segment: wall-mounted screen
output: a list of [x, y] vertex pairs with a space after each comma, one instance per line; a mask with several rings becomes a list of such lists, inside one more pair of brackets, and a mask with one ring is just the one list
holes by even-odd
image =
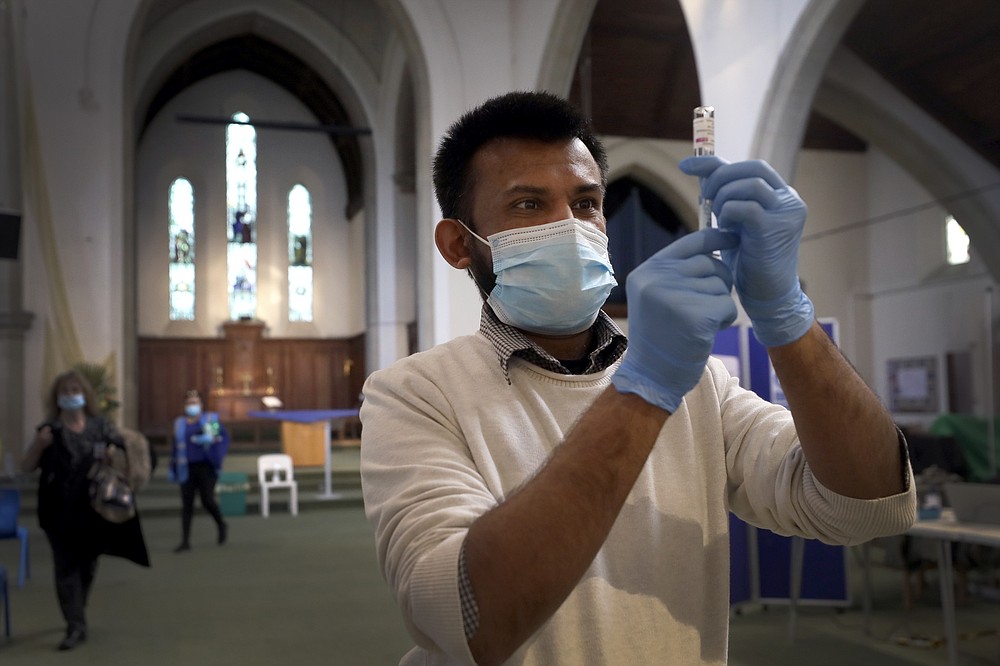
[[932, 413], [940, 411], [939, 396], [939, 382], [938, 359], [934, 356], [891, 359], [887, 360], [887, 373], [889, 385], [890, 408], [891, 412]]

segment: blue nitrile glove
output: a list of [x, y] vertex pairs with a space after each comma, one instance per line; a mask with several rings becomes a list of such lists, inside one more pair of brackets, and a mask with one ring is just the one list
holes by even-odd
[[203, 446], [209, 446], [214, 442], [214, 438], [212, 434], [208, 433], [201, 433], [203, 434], [194, 435], [193, 438], [194, 442], [199, 444]]
[[673, 413], [678, 408], [684, 395], [698, 383], [719, 330], [732, 324], [738, 313], [731, 295], [733, 273], [720, 261], [712, 257], [711, 252], [734, 247], [738, 241], [737, 235], [713, 229], [706, 229], [683, 236], [649, 258], [629, 274], [626, 285], [628, 301], [629, 344], [627, 354], [611, 381], [620, 392], [638, 394], [648, 402]]
[[770, 165], [762, 161], [729, 163], [718, 157], [690, 157], [681, 161], [680, 168], [687, 174], [701, 177], [701, 196], [711, 200], [720, 229], [737, 233], [741, 240], [736, 248], [722, 253], [723, 260], [732, 270], [736, 291], [745, 310], [753, 323], [755, 336], [767, 347], [785, 345], [801, 338], [811, 328], [814, 318], [814, 306], [801, 289], [798, 277], [798, 250], [807, 212], [806, 204]]

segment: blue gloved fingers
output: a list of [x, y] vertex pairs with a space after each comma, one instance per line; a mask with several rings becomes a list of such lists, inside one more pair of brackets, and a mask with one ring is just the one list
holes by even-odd
[[[694, 305], [694, 301], [703, 297], [723, 296], [730, 297], [733, 285], [733, 277], [728, 268], [719, 260], [709, 259], [710, 264], [694, 258], [675, 263], [674, 270], [666, 271], [649, 271], [633, 280], [631, 274], [627, 280], [626, 289], [630, 302], [643, 298], [647, 300], [653, 299], [668, 306], [685, 305]], [[684, 302], [684, 298], [691, 299]]]
[[[769, 209], [752, 200], [728, 200], [721, 205], [716, 213], [720, 229], [740, 238], [740, 248], [747, 251], [748, 244], [760, 241], [793, 243], [796, 251], [804, 224], [807, 210], [804, 204], [799, 205], [788, 198], [789, 202], [778, 207]], [[750, 252], [758, 251], [762, 248], [750, 247]], [[778, 252], [777, 248], [766, 248], [772, 253]], [[790, 251], [793, 246], [787, 246]]]
[[785, 199], [782, 194], [786, 189], [776, 190], [762, 178], [748, 178], [727, 182], [716, 191], [712, 200], [714, 211], [718, 217], [720, 208], [728, 201], [744, 201], [758, 203], [764, 210], [772, 210], [778, 208], [784, 203]]
[[801, 290], [798, 277], [798, 258], [799, 246], [808, 208], [798, 195], [770, 165], [760, 160], [731, 163], [715, 156], [684, 159], [680, 165], [683, 172], [700, 177], [701, 196], [712, 201], [714, 213], [719, 221], [719, 231], [739, 237], [738, 244], [722, 250], [722, 260], [732, 271], [737, 294], [752, 322], [758, 339], [767, 346], [779, 346], [796, 340], [808, 330], [814, 317], [812, 304]]
[[[629, 275], [626, 290], [632, 300], [631, 290], [639, 290], [652, 283], [658, 283], [652, 288], [674, 289], [677, 277], [692, 278], [713, 278], [721, 281], [721, 285], [727, 294], [733, 287], [734, 278], [731, 270], [727, 264], [713, 257], [712, 252], [732, 249], [738, 246], [739, 238], [737, 234], [713, 229], [704, 229], [684, 235], [660, 250], [644, 262], [642, 271], [634, 271]], [[708, 288], [700, 287], [696, 290], [700, 293], [712, 293]], [[692, 282], [691, 287], [700, 283]]]
[[728, 165], [729, 161], [717, 156], [690, 156], [681, 160], [679, 164], [680, 170], [687, 175], [696, 176], [700, 178], [705, 178], [721, 166]]
[[[697, 385], [702, 375], [716, 335], [720, 329], [730, 326], [737, 317], [736, 304], [726, 289], [718, 289], [715, 295], [694, 295], [685, 288], [691, 285], [686, 282], [669, 294], [666, 289], [659, 293], [647, 293], [647, 305], [660, 304], [652, 312], [633, 315], [631, 303], [629, 318], [630, 326], [628, 351], [611, 381], [619, 392], [637, 394], [649, 403], [674, 413], [680, 405], [685, 394]], [[721, 285], [722, 281], [714, 280], [716, 285]]]
[[779, 190], [789, 187], [783, 178], [767, 163], [761, 160], [750, 160], [728, 164], [724, 164], [713, 170], [703, 178], [701, 185], [702, 196], [713, 201], [719, 196], [719, 190], [728, 184], [745, 180], [753, 181], [758, 179], [774, 190]]
[[676, 410], [684, 396], [700, 380], [716, 334], [721, 328], [731, 325], [737, 315], [736, 305], [731, 296], [733, 276], [729, 268], [710, 254], [717, 250], [730, 250], [739, 244], [739, 236], [715, 229], [706, 229], [683, 236], [655, 254], [630, 273], [626, 284], [629, 306], [629, 346], [627, 355], [611, 380], [620, 392], [638, 394], [647, 401], [671, 412]]
[[699, 255], [709, 255], [716, 250], [726, 250], [734, 248], [738, 245], [739, 239], [737, 235], [714, 228], [706, 228], [685, 235], [675, 240], [654, 254], [651, 259], [660, 255], [671, 258], [681, 258]]

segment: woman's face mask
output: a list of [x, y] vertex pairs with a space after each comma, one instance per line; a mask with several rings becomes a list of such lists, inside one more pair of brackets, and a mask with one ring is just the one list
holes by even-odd
[[76, 411], [82, 409], [86, 404], [85, 396], [81, 393], [66, 393], [64, 394], [60, 394], [57, 398], [57, 403], [60, 409], [64, 411]]
[[608, 239], [604, 233], [574, 218], [548, 224], [514, 229], [497, 233], [483, 239], [458, 220], [476, 239], [491, 248], [496, 284], [488, 296], [487, 302], [501, 321], [529, 332], [550, 335], [569, 335], [587, 330], [595, 322], [599, 310], [616, 284], [608, 254]]
[[184, 408], [185, 415], [191, 418], [196, 418], [200, 416], [202, 412], [201, 404], [186, 404]]

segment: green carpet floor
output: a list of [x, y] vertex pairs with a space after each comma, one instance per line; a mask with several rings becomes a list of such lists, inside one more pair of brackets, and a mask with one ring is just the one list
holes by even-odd
[[[358, 503], [308, 502], [310, 490], [302, 491], [306, 502], [296, 518], [277, 500], [266, 520], [252, 511], [246, 516], [230, 516], [230, 542], [218, 547], [213, 523], [203, 512], [195, 517], [191, 552], [173, 554], [179, 539], [179, 512], [161, 508], [142, 519], [153, 566], [148, 570], [116, 558], [102, 558], [89, 606], [90, 638], [82, 647], [64, 654], [54, 650], [64, 631], [55, 597], [49, 546], [31, 513], [21, 521], [31, 529], [31, 578], [22, 589], [12, 581], [10, 595], [13, 636], [0, 639], [0, 666], [163, 664], [242, 666], [275, 664], [394, 665], [412, 644], [376, 566], [372, 534]], [[730, 662], [733, 666], [806, 664], [819, 666], [857, 664], [888, 666], [947, 664], [945, 649], [896, 645], [896, 637], [940, 637], [943, 629], [934, 575], [923, 598], [909, 612], [901, 609], [901, 572], [876, 566], [874, 608], [868, 634], [860, 609], [802, 608], [794, 642], [789, 640], [787, 607], [750, 607], [731, 618]], [[1000, 664], [1000, 604], [975, 598], [959, 610], [958, 629], [965, 634], [960, 646], [962, 664]], [[0, 561], [16, 581], [17, 544], [0, 540]], [[855, 605], [860, 606], [860, 577], [852, 557]]]
[[[216, 545], [214, 524], [207, 515], [195, 516], [191, 552], [173, 554], [180, 532], [179, 517], [157, 515], [142, 521], [153, 566], [149, 570], [117, 558], [102, 558], [88, 608], [89, 642], [67, 654], [53, 651], [64, 631], [54, 592], [50, 551], [44, 536], [30, 520], [32, 577], [23, 588], [11, 587], [12, 638], [0, 638], [0, 663], [5, 666], [62, 664], [223, 665], [290, 664], [395, 664], [411, 644], [394, 604], [376, 567], [371, 532], [359, 507], [302, 511], [297, 518], [277, 509], [268, 520], [256, 515], [229, 518], [230, 536], [225, 546]], [[0, 560], [16, 570], [14, 542], [1, 542]]]

